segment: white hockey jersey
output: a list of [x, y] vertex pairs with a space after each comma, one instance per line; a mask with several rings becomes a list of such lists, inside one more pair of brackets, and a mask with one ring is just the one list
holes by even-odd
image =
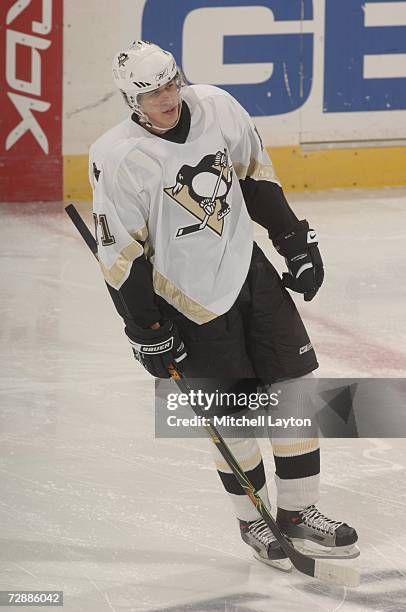
[[186, 141], [182, 144], [166, 140], [149, 132], [129, 118], [107, 132], [93, 144], [90, 150], [89, 175], [93, 190], [93, 208], [96, 221], [99, 259], [104, 278], [112, 287], [119, 289], [128, 277], [134, 260], [144, 254], [153, 265], [153, 290], [187, 317], [198, 324], [205, 323], [228, 311], [235, 301], [247, 275], [253, 246], [253, 229], [238, 180], [246, 177], [278, 183], [272, 165], [249, 115], [227, 92], [213, 86], [196, 85], [183, 88], [182, 97], [191, 112], [191, 125]]

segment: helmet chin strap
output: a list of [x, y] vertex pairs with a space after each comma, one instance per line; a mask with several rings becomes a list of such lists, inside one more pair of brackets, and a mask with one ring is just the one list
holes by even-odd
[[148, 129], [152, 128], [157, 131], [162, 133], [166, 132], [175, 127], [178, 123], [180, 118], [182, 106], [182, 100], [178, 104], [178, 114], [176, 120], [172, 126], [165, 128], [159, 127], [152, 123], [148, 116], [143, 112], [139, 114], [140, 118], [140, 124]]

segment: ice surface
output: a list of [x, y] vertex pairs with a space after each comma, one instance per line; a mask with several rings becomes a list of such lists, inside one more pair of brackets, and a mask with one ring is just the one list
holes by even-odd
[[[133, 360], [95, 262], [59, 204], [1, 204], [1, 353], [0, 589], [63, 589], [66, 611], [245, 611], [406, 611], [406, 541], [404, 516], [406, 504], [406, 444], [404, 439], [322, 440], [322, 511], [358, 527], [362, 557], [349, 562], [362, 571], [362, 583], [358, 590], [330, 587], [295, 572], [287, 576], [253, 560], [247, 546], [240, 540], [237, 524], [212, 464], [208, 440], [154, 440], [153, 382]], [[321, 362], [320, 375], [343, 377], [405, 377], [406, 368], [405, 327], [406, 317], [406, 191], [399, 190], [335, 192], [289, 197], [298, 216], [308, 218], [320, 234], [327, 275], [322, 291], [311, 304], [297, 299]], [[257, 231], [257, 240], [280, 270], [285, 267], [262, 230]], [[271, 451], [266, 441], [262, 439], [271, 495], [275, 499]], [[89, 204], [80, 206], [90, 224]]]

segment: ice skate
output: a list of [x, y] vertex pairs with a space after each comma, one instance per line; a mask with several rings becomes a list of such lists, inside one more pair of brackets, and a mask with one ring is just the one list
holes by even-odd
[[359, 556], [360, 552], [355, 543], [358, 539], [355, 529], [344, 523], [327, 518], [313, 505], [312, 505], [301, 511], [290, 511], [278, 508], [276, 521], [279, 527], [292, 541], [296, 549], [303, 553], [316, 558], [323, 558], [350, 559]]
[[262, 518], [260, 518], [254, 521], [248, 522], [240, 520], [240, 530], [242, 539], [254, 549], [254, 557], [264, 563], [283, 571], [289, 571], [293, 568], [289, 559], [283, 551], [271, 531]]

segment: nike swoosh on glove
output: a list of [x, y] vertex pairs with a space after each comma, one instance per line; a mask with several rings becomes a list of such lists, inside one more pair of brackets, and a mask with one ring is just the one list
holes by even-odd
[[282, 281], [285, 287], [293, 291], [304, 294], [304, 300], [309, 301], [313, 299], [318, 291], [324, 280], [324, 269], [322, 260], [318, 246], [317, 235], [315, 230], [309, 228], [308, 220], [301, 220], [300, 222], [272, 241], [276, 249], [285, 259], [288, 269], [288, 273], [283, 273], [282, 277]]

